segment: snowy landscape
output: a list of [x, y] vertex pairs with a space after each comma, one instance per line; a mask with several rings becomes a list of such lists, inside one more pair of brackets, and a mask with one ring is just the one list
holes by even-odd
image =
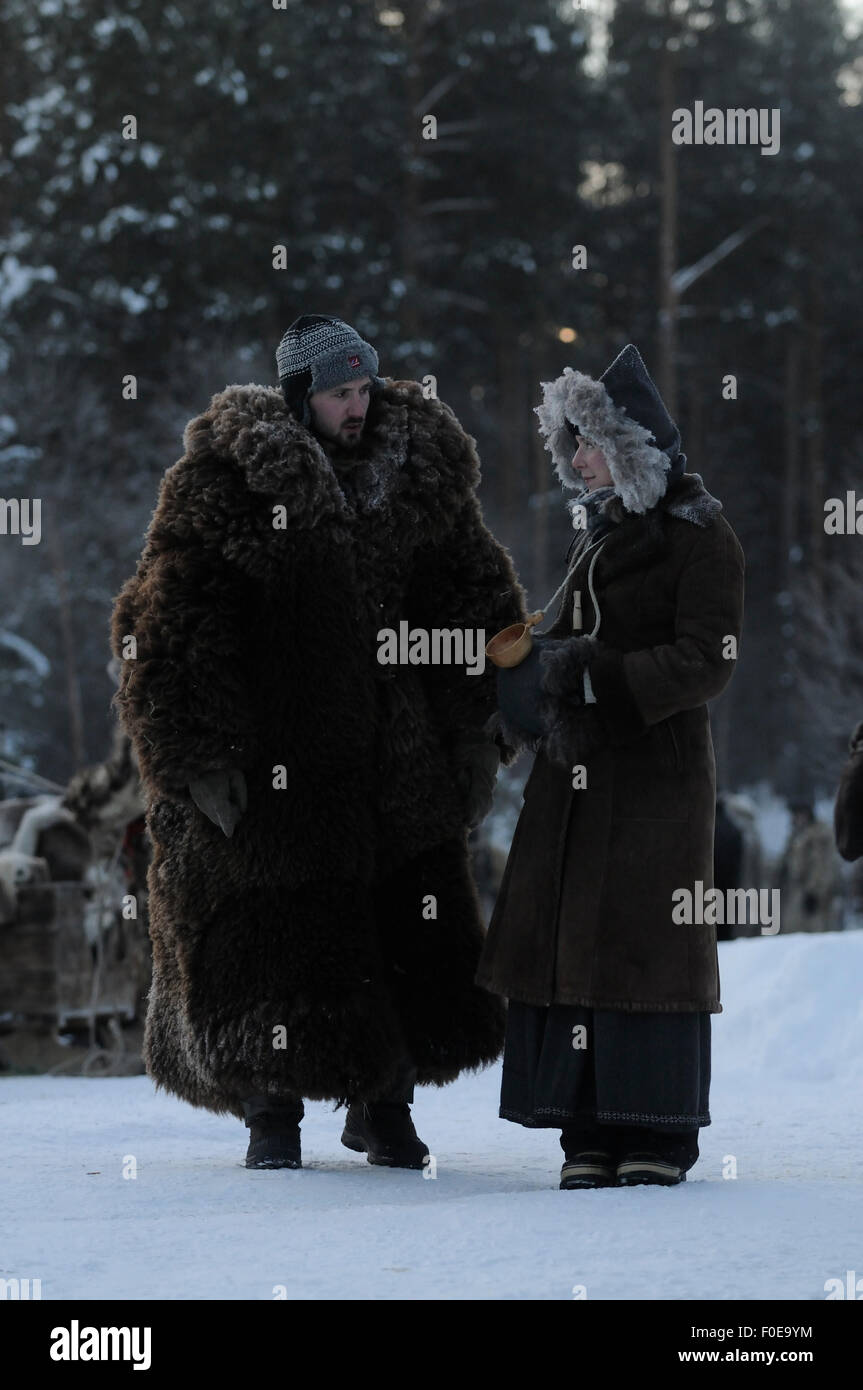
[[863, 1002], [863, 930], [744, 939], [719, 944], [724, 1012], [713, 1019], [712, 1125], [700, 1131], [701, 1158], [681, 1187], [560, 1192], [557, 1187], [561, 1157], [557, 1131], [530, 1131], [497, 1118], [499, 1066], [443, 1089], [419, 1089], [412, 1114], [435, 1159], [436, 1176], [374, 1168], [339, 1145], [343, 1115], [326, 1104], [308, 1104], [302, 1128], [304, 1170], [257, 1172], [243, 1168], [247, 1132], [239, 1121], [194, 1109], [154, 1090], [148, 1078], [11, 1077], [0, 1082], [3, 1180], [1, 1277], [41, 1279], [42, 1299], [362, 1299], [825, 1300], [827, 1280], [863, 1275]]
[[[863, 1298], [863, 422], [856, 347], [863, 310], [863, 0], [199, 0], [106, 7], [95, 0], [8, 0], [0, 9], [0, 169], [12, 191], [0, 212], [0, 1169], [0, 1301], [43, 1301], [42, 1322], [87, 1318], [180, 1323], [184, 1356], [236, 1354], [254, 1376], [259, 1346], [236, 1331], [275, 1301], [581, 1301], [595, 1353], [659, 1368], [658, 1325], [732, 1319], [828, 1327], [817, 1348], [820, 1377], [854, 1311], [813, 1305]], [[668, 903], [697, 919], [712, 868], [723, 1012], [712, 1016], [711, 1123], [699, 1131], [700, 1158], [681, 1184], [560, 1191], [560, 1130], [531, 1130], [498, 1118], [502, 1063], [417, 1092], [412, 1118], [431, 1155], [425, 1171], [376, 1167], [339, 1143], [346, 1111], [307, 1101], [300, 1170], [246, 1169], [247, 1128], [194, 1102], [282, 1089], [286, 1060], [259, 1030], [269, 1000], [291, 1024], [290, 1076], [315, 1094], [382, 1096], [398, 1065], [441, 1076], [493, 1055], [499, 1036], [473, 982], [515, 999], [643, 1007], [660, 1042], [671, 1012], [716, 1004], [714, 953], [666, 931]], [[646, 1070], [668, 1082], [682, 1043], [651, 1054], [624, 1041], [607, 1048], [608, 1072], [631, 1080], [643, 1055], [670, 1059]], [[608, 1112], [693, 1116], [693, 1097], [643, 1095]], [[509, 753], [540, 730], [586, 810], [545, 763]], [[10, 1325], [30, 1338], [39, 1310], [19, 1308]], [[199, 1300], [217, 1335], [188, 1336]], [[27, 1367], [48, 1361], [33, 1339], [21, 1349]]]

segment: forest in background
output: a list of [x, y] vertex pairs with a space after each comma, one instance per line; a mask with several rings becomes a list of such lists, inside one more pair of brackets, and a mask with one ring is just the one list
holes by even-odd
[[[0, 756], [63, 784], [80, 765], [106, 757], [111, 733], [108, 626], [113, 598], [136, 564], [164, 470], [180, 455], [183, 425], [230, 381], [276, 382], [275, 345], [300, 312], [338, 313], [377, 346], [383, 375], [436, 379], [437, 390], [479, 442], [486, 521], [510, 549], [534, 605], [557, 588], [571, 531], [533, 411], [541, 386], [568, 365], [597, 376], [628, 340], [637, 343], [681, 426], [688, 465], [722, 501], [747, 553], [747, 612], [739, 671], [713, 712], [720, 780], [731, 787], [766, 778], [787, 795], [836, 786], [850, 729], [863, 715], [862, 537], [825, 533], [824, 502], [862, 487], [863, 426], [857, 345], [863, 290], [860, 258], [863, 52], [858, 11], [824, 0], [620, 0], [614, 5], [517, 0], [358, 0], [310, 5], [297, 0], [189, 0], [185, 3], [5, 0], [0, 30], [0, 495], [41, 499], [42, 539], [37, 546], [0, 534]], [[779, 110], [782, 146], [673, 144], [672, 111], [693, 106]], [[128, 376], [137, 379], [137, 400], [123, 398]], [[727, 376], [736, 378], [736, 400], [722, 393]]]

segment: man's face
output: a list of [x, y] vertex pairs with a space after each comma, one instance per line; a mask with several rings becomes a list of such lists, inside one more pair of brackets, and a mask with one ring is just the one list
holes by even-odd
[[313, 429], [323, 437], [337, 442], [347, 447], [355, 445], [360, 439], [369, 405], [371, 389], [371, 377], [365, 376], [313, 394], [309, 398]]

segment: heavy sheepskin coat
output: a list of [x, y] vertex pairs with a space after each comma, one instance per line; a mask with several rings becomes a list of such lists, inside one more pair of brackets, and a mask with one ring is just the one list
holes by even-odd
[[[144, 1041], [147, 1070], [157, 1083], [193, 1104], [241, 1116], [243, 1098], [266, 1091], [335, 1100], [384, 1094], [409, 1056], [421, 1083], [443, 1084], [499, 1055], [503, 1034], [502, 1005], [473, 982], [484, 934], [468, 858], [466, 808], [454, 761], [458, 740], [481, 731], [495, 708], [494, 670], [470, 675], [464, 666], [380, 665], [377, 634], [383, 628], [485, 628], [487, 636], [524, 616], [523, 599], [509, 556], [487, 531], [475, 491], [480, 476], [475, 446], [445, 404], [425, 397], [417, 383], [388, 380], [370, 405], [361, 451], [346, 478], [311, 432], [296, 422], [274, 387], [230, 385], [184, 430], [184, 456], [167, 470], [136, 573], [115, 599], [111, 644], [123, 667], [115, 702], [140, 762], [154, 853], [149, 875], [153, 976]], [[191, 779], [230, 767], [245, 773], [249, 803], [230, 839], [199, 811], [188, 793]]]
[[[591, 587], [586, 583], [591, 552], [576, 564], [546, 642], [539, 638], [544, 733], [530, 778], [477, 978], [485, 987], [530, 1004], [562, 1003], [631, 1011], [721, 1011], [715, 925], [674, 921], [674, 891], [712, 888], [716, 766], [706, 703], [725, 688], [736, 664], [732, 654], [742, 625], [743, 559], [738, 540], [696, 475], [686, 474], [645, 517], [625, 514], [599, 548]], [[592, 632], [598, 607], [602, 619], [597, 638], [572, 634], [573, 592], [582, 591], [584, 628]], [[584, 703], [583, 671], [588, 670], [596, 703]]]
[[[564, 427], [565, 413], [605, 448], [616, 493], [601, 505], [608, 528], [600, 540], [580, 546], [555, 620], [524, 667], [499, 673], [503, 713], [528, 704], [523, 692], [513, 701], [519, 682], [533, 683], [536, 736], [501, 720], [507, 739], [538, 750], [476, 979], [486, 988], [531, 1005], [566, 1004], [636, 1012], [721, 1012], [715, 925], [675, 920], [677, 890], [705, 892], [713, 886], [715, 765], [707, 702], [722, 693], [734, 671], [743, 618], [744, 556], [720, 505], [694, 472], [669, 479], [669, 460], [642, 441], [647, 432], [609, 404], [601, 385], [570, 371], [547, 391], [546, 405], [538, 410], [561, 480], [567, 483], [574, 446]], [[574, 631], [575, 593], [581, 596], [582, 628]]]

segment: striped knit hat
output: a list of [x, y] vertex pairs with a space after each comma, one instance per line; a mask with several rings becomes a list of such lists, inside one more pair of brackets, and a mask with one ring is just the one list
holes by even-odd
[[282, 338], [276, 353], [279, 382], [289, 410], [305, 427], [311, 424], [309, 398], [312, 394], [364, 376], [372, 377], [372, 391], [380, 390], [385, 383], [378, 375], [378, 356], [374, 348], [349, 325], [336, 317], [321, 315], [302, 315], [292, 323]]

